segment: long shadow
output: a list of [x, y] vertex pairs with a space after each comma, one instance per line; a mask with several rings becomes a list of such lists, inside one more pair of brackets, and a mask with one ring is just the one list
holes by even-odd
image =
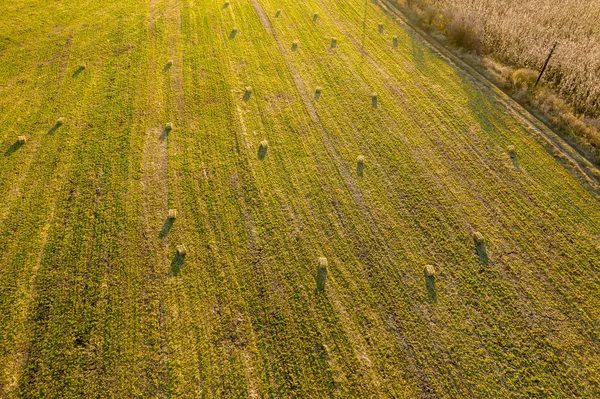
[[481, 242], [483, 243], [476, 243], [476, 247], [475, 249], [478, 256], [482, 264], [487, 266], [489, 264], [489, 260], [486, 247], [485, 242]]
[[248, 102], [250, 100], [251, 96], [251, 92], [249, 91], [245, 91], [243, 98], [243, 99], [244, 102]]
[[171, 129], [165, 127], [162, 132], [160, 138], [161, 141], [163, 141], [167, 139], [169, 134], [171, 130]]
[[365, 166], [363, 162], [358, 162], [357, 165], [357, 175], [360, 177], [362, 177], [364, 173]]
[[5, 156], [10, 156], [15, 152], [21, 148], [21, 147], [25, 144], [18, 141], [17, 141], [11, 145], [6, 151], [4, 155]]
[[72, 76], [74, 78], [75, 78], [80, 74], [87, 68], [83, 66], [81, 66], [76, 70], [75, 70]]
[[180, 272], [183, 266], [185, 259], [185, 255], [182, 255], [176, 252], [175, 256], [172, 261], [170, 275], [173, 276], [177, 276]]
[[430, 300], [430, 301], [434, 302], [437, 301], [437, 296], [435, 284], [435, 277], [433, 276], [427, 276], [425, 277], [426, 283], [426, 287], [428, 292], [428, 296]]
[[258, 152], [258, 156], [259, 160], [264, 160], [265, 156], [266, 157], [268, 150], [268, 148], [263, 146], [259, 146]]
[[510, 154], [510, 157], [514, 167], [518, 170], [520, 169], [520, 166], [517, 158], [515, 154]]
[[172, 63], [168, 62], [163, 68], [162, 72], [164, 73], [168, 71], [169, 71], [172, 66]]
[[163, 238], [168, 235], [174, 223], [175, 219], [169, 218], [167, 219], [166, 219], [159, 233], [159, 238]]
[[57, 131], [62, 125], [62, 123], [57, 122], [48, 130], [48, 134], [51, 135]]

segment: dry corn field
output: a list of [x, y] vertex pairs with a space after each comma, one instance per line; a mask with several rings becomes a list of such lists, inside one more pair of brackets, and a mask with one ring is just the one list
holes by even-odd
[[0, 5], [0, 398], [600, 398], [600, 190], [580, 156], [501, 92], [411, 30], [394, 8], [364, 0], [61, 0], [9, 0]]
[[578, 111], [596, 117], [600, 117], [600, 0], [527, 0], [516, 2], [512, 0], [431, 0], [418, 2], [423, 5], [429, 4], [432, 9], [442, 11], [437, 15], [443, 15], [446, 20], [463, 19], [475, 28], [477, 36], [481, 41], [482, 51], [510, 64], [540, 70], [545, 61], [554, 42], [558, 41], [558, 45], [546, 72], [544, 80], [552, 85], [560, 95], [575, 106]]

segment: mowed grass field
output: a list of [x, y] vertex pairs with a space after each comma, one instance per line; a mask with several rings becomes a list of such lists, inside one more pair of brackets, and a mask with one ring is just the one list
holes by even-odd
[[[15, 0], [2, 2], [0, 48], [0, 397], [125, 397], [286, 398], [365, 397], [425, 398], [594, 397], [600, 396], [600, 200], [584, 179], [546, 144], [540, 132], [497, 93], [471, 77], [370, 1], [332, 0], [220, 0], [143, 0], [63, 1]], [[328, 259], [326, 290], [315, 290], [319, 256]], [[473, 232], [484, 235], [488, 259], [476, 255]], [[424, 278], [424, 266], [435, 267], [435, 278]], [[177, 257], [176, 246], [184, 244], [188, 254]], [[168, 221], [168, 209], [177, 209], [177, 219]], [[364, 156], [364, 171], [357, 170], [357, 157]], [[506, 151], [514, 144], [514, 160]]]

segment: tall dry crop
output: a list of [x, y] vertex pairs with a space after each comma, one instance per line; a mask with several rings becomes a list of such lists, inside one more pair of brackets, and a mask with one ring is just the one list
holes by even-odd
[[596, 0], [526, 0], [519, 2], [508, 0], [432, 0], [423, 8], [436, 10], [438, 14], [438, 22], [445, 27], [450, 26], [457, 21], [464, 20], [475, 24], [480, 37], [482, 51], [497, 58], [503, 62], [540, 70], [554, 41], [559, 43], [549, 65], [544, 79], [555, 87], [556, 91], [580, 112], [596, 116], [600, 114], [600, 1]]

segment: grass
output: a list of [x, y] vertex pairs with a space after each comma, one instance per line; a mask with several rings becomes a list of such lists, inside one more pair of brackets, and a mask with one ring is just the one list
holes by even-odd
[[[133, 0], [90, 2], [82, 13], [80, 1], [51, 2], [15, 0], [3, 3], [0, 75], [0, 158], [0, 397], [368, 397], [597, 397], [600, 390], [598, 344], [600, 204], [596, 195], [500, 98], [386, 15], [375, 3], [355, 0], [234, 1], [224, 10], [222, 2], [141, 2]], [[489, 261], [484, 268], [471, 237], [473, 229], [484, 232]], [[329, 257], [324, 291], [315, 290], [319, 254]], [[520, 169], [507, 168], [505, 152], [510, 144], [517, 148]], [[437, 278], [423, 281], [422, 264], [435, 264]], [[160, 141], [157, 133], [170, 120], [177, 132]], [[60, 114], [68, 118], [56, 135], [46, 132]], [[19, 134], [27, 134], [29, 142], [14, 152], [8, 151]], [[375, 90], [384, 105], [374, 112], [367, 100]], [[90, 69], [72, 80], [71, 73], [84, 58]], [[262, 139], [269, 142], [268, 156], [261, 161], [256, 152]], [[354, 174], [358, 154], [364, 157], [364, 176]], [[334, 35], [344, 44], [331, 52], [327, 42]], [[241, 101], [246, 85], [255, 88], [250, 101]], [[318, 86], [326, 90], [317, 102], [311, 92]], [[289, 43], [300, 40], [302, 49], [292, 54]], [[177, 222], [167, 219], [169, 209], [178, 209]], [[229, 41], [232, 25], [244, 33]], [[167, 59], [175, 61], [168, 74], [162, 72]], [[385, 22], [383, 36], [374, 27]], [[185, 257], [176, 252], [185, 243]], [[318, 10], [318, 24], [310, 18]]]

